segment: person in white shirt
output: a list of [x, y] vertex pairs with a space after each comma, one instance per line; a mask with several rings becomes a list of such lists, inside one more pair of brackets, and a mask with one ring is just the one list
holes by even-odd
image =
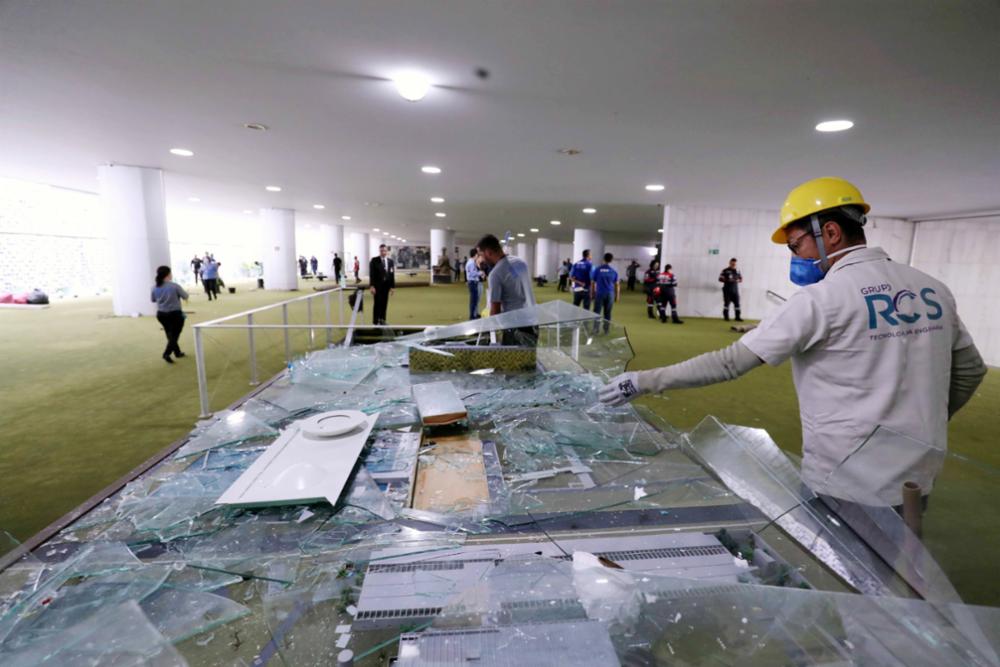
[[[947, 451], [947, 421], [970, 399], [986, 372], [985, 364], [957, 313], [954, 297], [943, 283], [915, 268], [893, 262], [881, 248], [867, 248], [864, 227], [869, 206], [857, 188], [844, 179], [825, 177], [809, 181], [792, 190], [781, 209], [781, 223], [771, 240], [791, 250], [790, 279], [803, 288], [753, 330], [729, 347], [662, 368], [621, 374], [600, 390], [601, 401], [618, 406], [642, 394], [702, 386], [733, 379], [764, 363], [775, 366], [790, 358], [799, 403], [803, 437], [802, 478], [817, 493], [863, 504], [899, 507], [902, 502], [902, 482], [913, 481], [928, 495]], [[879, 462], [870, 466], [841, 465], [864, 447], [863, 460]]]
[[478, 310], [480, 291], [480, 284], [484, 275], [477, 262], [477, 249], [472, 249], [469, 254], [469, 258], [466, 262], [465, 267], [465, 272], [466, 280], [469, 292], [469, 319], [478, 319], [480, 316]]

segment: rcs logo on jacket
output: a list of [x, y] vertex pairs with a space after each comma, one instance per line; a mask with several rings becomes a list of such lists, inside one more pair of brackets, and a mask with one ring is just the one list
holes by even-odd
[[883, 285], [875, 288], [865, 288], [860, 291], [865, 297], [868, 315], [868, 329], [877, 329], [880, 318], [890, 326], [897, 326], [902, 323], [913, 324], [925, 316], [930, 321], [941, 319], [943, 312], [940, 303], [931, 297], [937, 296], [933, 288], [922, 288], [918, 295], [909, 289], [903, 289], [890, 296], [891, 286]]

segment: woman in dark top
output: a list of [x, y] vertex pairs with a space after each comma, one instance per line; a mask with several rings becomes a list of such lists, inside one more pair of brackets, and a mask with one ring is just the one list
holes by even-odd
[[171, 354], [178, 358], [186, 356], [181, 351], [178, 344], [178, 340], [184, 325], [185, 317], [181, 309], [180, 299], [188, 300], [189, 295], [182, 287], [172, 281], [171, 269], [167, 266], [160, 266], [157, 270], [155, 281], [156, 284], [151, 293], [151, 300], [157, 304], [157, 319], [163, 327], [168, 343], [162, 356], [167, 363], [174, 363]]

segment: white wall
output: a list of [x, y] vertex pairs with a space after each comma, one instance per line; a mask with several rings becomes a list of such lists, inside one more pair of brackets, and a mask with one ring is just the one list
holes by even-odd
[[[0, 292], [10, 291], [18, 293], [38, 287], [54, 298], [108, 294], [111, 283], [111, 254], [105, 230], [100, 199], [97, 194], [59, 188], [12, 179], [0, 179]], [[222, 263], [221, 274], [228, 283], [254, 274], [251, 269], [252, 262], [260, 259], [259, 250], [258, 216], [186, 204], [166, 207], [171, 266], [176, 279], [188, 284], [194, 281], [189, 262], [195, 254], [201, 255], [210, 250]]]
[[949, 287], [956, 298], [959, 314], [988, 365], [1000, 367], [1000, 266], [996, 258], [997, 240], [1000, 236], [1000, 216], [963, 220], [953, 220], [916, 223], [917, 235], [914, 247], [914, 266], [942, 281]]
[[[650, 260], [654, 257], [656, 250], [655, 246], [631, 245], [610, 245], [605, 245], [605, 252], [611, 252], [614, 258], [612, 264], [618, 273], [623, 284], [627, 281], [626, 269], [633, 259], [639, 263], [640, 267], [637, 271], [637, 281], [641, 286], [642, 275], [648, 268]], [[603, 263], [603, 257], [596, 256], [592, 258], [595, 265]]]
[[[744, 279], [740, 289], [743, 314], [746, 318], [759, 319], [780, 304], [780, 300], [767, 296], [768, 289], [787, 298], [797, 288], [788, 280], [789, 254], [785, 247], [771, 242], [770, 237], [778, 223], [778, 211], [672, 206], [663, 257], [664, 263], [672, 264], [679, 281], [678, 306], [682, 315], [721, 317], [722, 304], [721, 287], [717, 277], [731, 257], [736, 257]], [[872, 218], [866, 230], [870, 245], [881, 245], [896, 261], [907, 262], [910, 247], [913, 223], [889, 218]]]
[[371, 257], [370, 248], [370, 237], [368, 233], [358, 232], [351, 231], [345, 240], [347, 244], [345, 261], [346, 271], [349, 277], [353, 278], [353, 263], [356, 255], [360, 264], [359, 276], [367, 276]]
[[54, 298], [106, 294], [111, 284], [111, 254], [105, 235], [101, 202], [97, 195], [9, 179], [0, 178], [0, 292], [22, 293], [38, 287]]

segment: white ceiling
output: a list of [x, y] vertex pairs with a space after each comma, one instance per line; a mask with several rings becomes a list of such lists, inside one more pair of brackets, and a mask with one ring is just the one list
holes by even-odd
[[[277, 204], [337, 222], [346, 213], [357, 223], [416, 237], [442, 222], [462, 232], [552, 230], [548, 220], [558, 218], [563, 239], [579, 224], [615, 231], [618, 238], [651, 239], [660, 219], [657, 201], [775, 209], [790, 186], [817, 175], [841, 175], [856, 181], [880, 215], [903, 216], [1000, 208], [1000, 4], [991, 0], [684, 1], [406, 0], [124, 0], [0, 1], [0, 174], [95, 191], [97, 163], [112, 162], [161, 166], [168, 171], [168, 197], [178, 202], [197, 195], [205, 206], [241, 209]], [[385, 79], [404, 67], [422, 68], [439, 85], [420, 104], [403, 101]], [[819, 120], [844, 117], [857, 122], [850, 132], [823, 136], [812, 129]], [[192, 148], [197, 156], [187, 160], [167, 153], [174, 145]], [[264, 134], [242, 128], [250, 120], [271, 126]], [[441, 166], [441, 176], [420, 174], [423, 163]], [[643, 191], [650, 181], [667, 185], [663, 194]], [[581, 149], [575, 158], [558, 154], [562, 146]], [[448, 198], [443, 208], [428, 202], [433, 194]], [[262, 190], [271, 182], [285, 188], [279, 195]], [[491, 71], [486, 81], [473, 74], [478, 66]], [[581, 214], [584, 205], [598, 208], [596, 217]]]

